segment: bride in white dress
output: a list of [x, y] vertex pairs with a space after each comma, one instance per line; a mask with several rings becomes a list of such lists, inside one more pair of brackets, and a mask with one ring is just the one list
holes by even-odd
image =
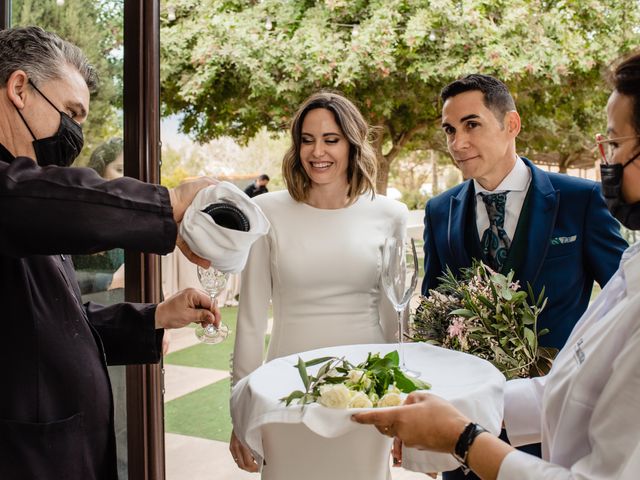
[[[396, 315], [381, 286], [381, 250], [386, 237], [404, 236], [408, 212], [404, 204], [374, 193], [376, 170], [375, 154], [369, 140], [369, 128], [358, 109], [346, 98], [336, 93], [320, 92], [309, 97], [298, 110], [291, 125], [292, 144], [283, 161], [283, 174], [288, 190], [261, 195], [254, 198], [272, 224], [269, 234], [255, 243], [242, 276], [236, 339], [233, 360], [233, 383], [250, 373], [262, 364], [269, 303], [273, 304], [273, 327], [266, 360], [303, 351], [330, 346], [364, 343], [383, 343], [397, 341]], [[232, 433], [230, 450], [239, 467], [252, 472], [259, 470], [249, 450]]]

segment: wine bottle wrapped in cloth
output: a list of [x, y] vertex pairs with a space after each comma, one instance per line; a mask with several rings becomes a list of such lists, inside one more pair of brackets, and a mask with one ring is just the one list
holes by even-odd
[[199, 192], [186, 212], [180, 226], [180, 234], [194, 253], [210, 261], [215, 268], [223, 272], [240, 272], [245, 266], [251, 246], [259, 238], [268, 232], [270, 225], [260, 208], [238, 188], [229, 182], [222, 182], [217, 185], [205, 188]]

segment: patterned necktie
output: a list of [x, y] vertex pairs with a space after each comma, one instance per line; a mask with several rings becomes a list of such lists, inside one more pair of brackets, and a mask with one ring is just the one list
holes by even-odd
[[496, 271], [500, 272], [507, 258], [511, 242], [504, 228], [505, 212], [507, 192], [491, 194], [480, 193], [486, 207], [489, 219], [490, 225], [484, 232], [481, 240], [481, 244], [483, 256], [487, 259], [489, 266]]

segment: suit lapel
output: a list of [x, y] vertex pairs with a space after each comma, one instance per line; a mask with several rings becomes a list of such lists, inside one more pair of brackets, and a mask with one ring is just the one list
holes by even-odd
[[527, 259], [520, 272], [516, 272], [516, 276], [525, 289], [527, 282], [533, 285], [539, 274], [550, 244], [559, 206], [559, 199], [558, 192], [554, 188], [545, 172], [537, 168], [528, 159], [523, 158], [524, 163], [530, 168], [532, 174], [531, 197], [529, 204], [530, 221], [526, 235], [526, 245], [531, 246], [527, 252]]
[[[473, 183], [470, 181], [466, 181], [459, 193], [455, 197], [451, 197], [450, 204], [448, 230], [447, 234], [449, 257], [451, 260], [445, 263], [451, 267], [452, 272], [456, 272], [461, 268], [471, 266], [471, 259], [465, 247], [465, 232], [466, 228], [474, 228], [474, 225], [466, 225], [467, 209], [471, 203], [469, 196], [474, 194]], [[475, 220], [475, 213], [473, 217]]]

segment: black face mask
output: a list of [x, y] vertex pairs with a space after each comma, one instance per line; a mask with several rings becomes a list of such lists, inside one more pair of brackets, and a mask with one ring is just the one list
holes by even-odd
[[36, 139], [33, 133], [20, 111], [16, 107], [16, 110], [35, 141], [32, 142], [36, 156], [37, 161], [40, 166], [55, 165], [65, 167], [70, 166], [78, 156], [83, 147], [84, 140], [83, 139], [82, 127], [74, 121], [65, 113], [57, 109], [53, 103], [29, 80], [29, 82], [38, 93], [59, 113], [61, 118], [59, 128], [56, 134], [50, 137], [40, 139]]
[[623, 171], [626, 167], [640, 156], [639, 152], [624, 164], [601, 164], [600, 168], [603, 194], [608, 207], [612, 215], [626, 227], [632, 230], [640, 230], [640, 202], [629, 204], [624, 201], [622, 194], [622, 188]]

